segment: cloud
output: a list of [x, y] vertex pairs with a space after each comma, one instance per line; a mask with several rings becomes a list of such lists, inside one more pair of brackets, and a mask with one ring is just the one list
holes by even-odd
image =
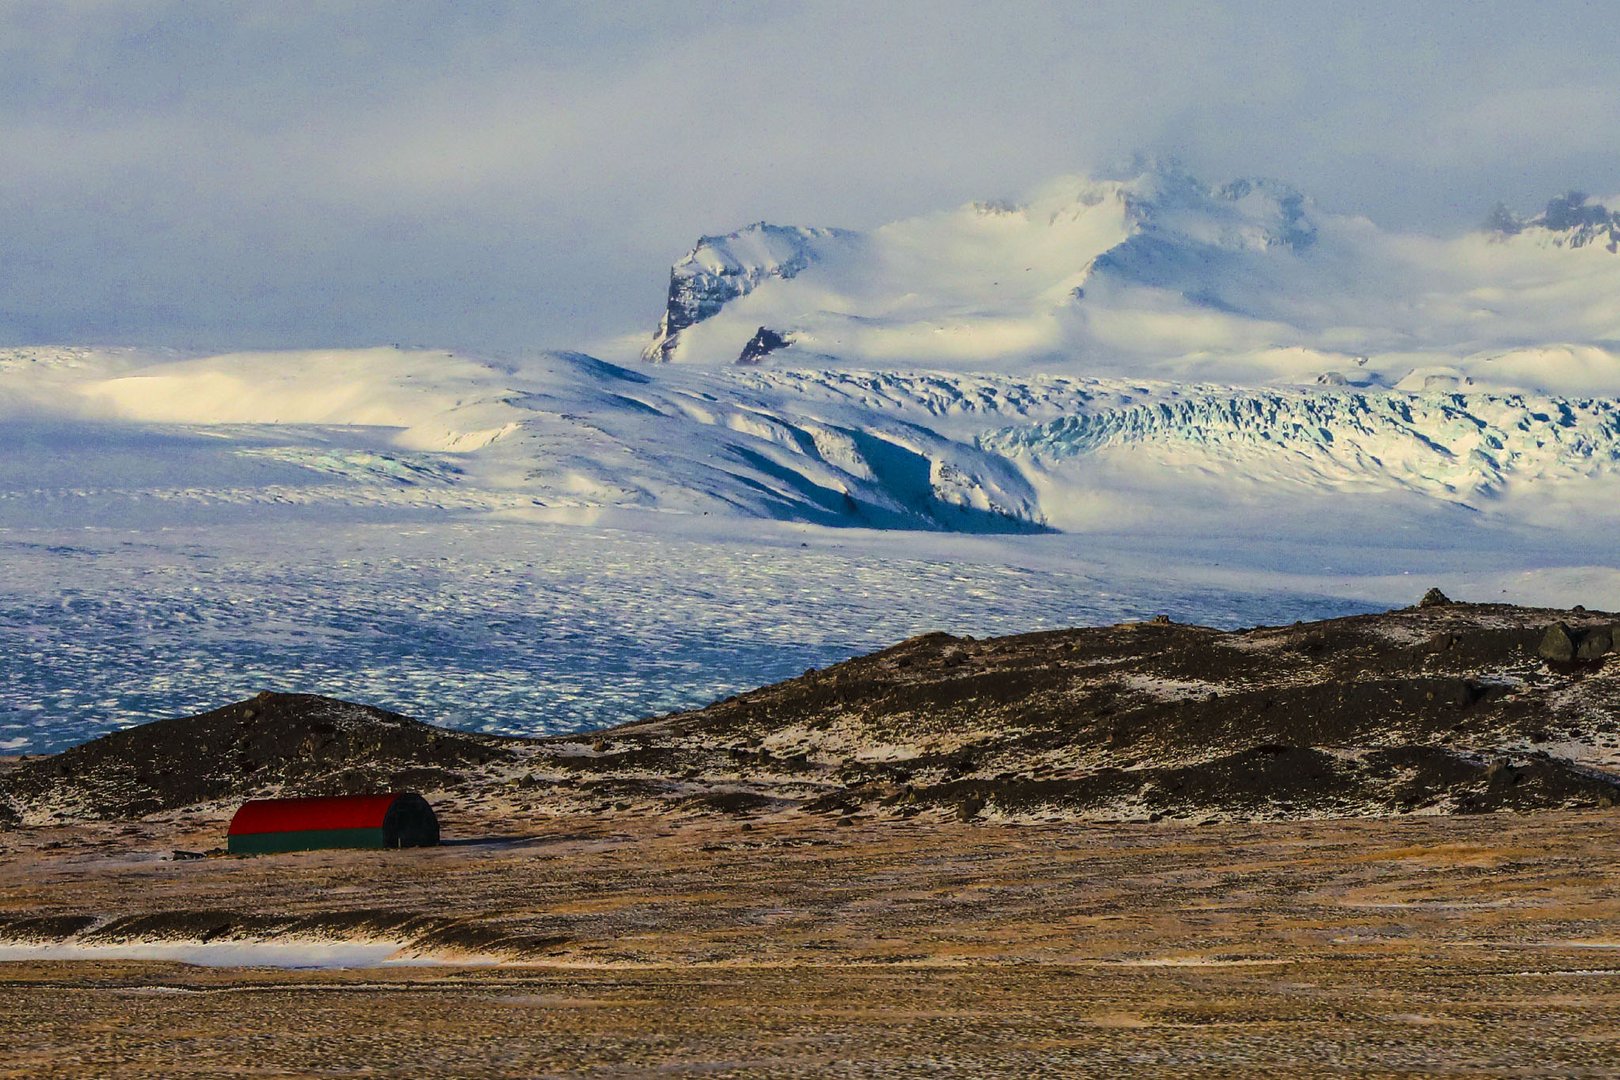
[[1055, 174], [1094, 167], [1139, 151], [1174, 154], [1213, 179], [1258, 172], [1293, 180], [1327, 205], [1402, 227], [1461, 228], [1499, 197], [1529, 208], [1565, 187], [1612, 191], [1620, 61], [1605, 50], [1568, 47], [1604, 13], [1601, 3], [1425, 5], [1421, 4], [1033, 2], [1007, 5], [899, 0], [884, 4], [715, 3], [679, 5], [360, 3], [339, 5], [17, 4], [0, 7], [0, 337], [207, 345], [333, 344], [404, 340], [493, 348], [578, 344], [653, 322], [668, 264], [698, 236], [762, 218], [862, 227], [966, 200], [1014, 195]]

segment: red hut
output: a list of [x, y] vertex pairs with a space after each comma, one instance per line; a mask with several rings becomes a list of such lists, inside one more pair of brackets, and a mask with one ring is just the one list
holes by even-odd
[[228, 851], [234, 854], [256, 854], [332, 848], [396, 848], [438, 845], [440, 833], [436, 815], [425, 799], [414, 793], [254, 800], [244, 803], [233, 817], [228, 832]]

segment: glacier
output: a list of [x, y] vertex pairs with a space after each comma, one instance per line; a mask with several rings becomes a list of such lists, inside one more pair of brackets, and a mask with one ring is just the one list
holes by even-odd
[[357, 698], [459, 726], [511, 733], [581, 729], [697, 704], [932, 629], [995, 634], [1163, 614], [1224, 626], [1329, 616], [1413, 601], [1431, 584], [1463, 598], [1620, 607], [1613, 544], [1620, 489], [1620, 259], [1608, 245], [1607, 204], [1565, 195], [1536, 217], [1496, 214], [1490, 227], [1452, 239], [1392, 234], [1323, 210], [1286, 184], [1249, 179], [1207, 186], [1171, 165], [1121, 176], [1060, 178], [1020, 201], [985, 202], [864, 231], [760, 224], [703, 239], [672, 268], [667, 304], [652, 339], [593, 350], [488, 354], [396, 347], [209, 354], [48, 344], [0, 350], [0, 753], [49, 751], [119, 725], [205, 707], [273, 686]]

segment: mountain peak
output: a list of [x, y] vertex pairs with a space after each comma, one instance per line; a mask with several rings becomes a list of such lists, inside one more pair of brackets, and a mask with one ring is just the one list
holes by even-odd
[[817, 243], [851, 238], [857, 234], [841, 229], [781, 226], [761, 221], [727, 234], [701, 237], [698, 243], [672, 267], [666, 305], [654, 338], [642, 354], [649, 361], [668, 361], [681, 331], [717, 313], [726, 303], [752, 292], [760, 283], [772, 278], [791, 279], [813, 263]]
[[1485, 226], [1486, 231], [1504, 239], [1529, 233], [1547, 245], [1575, 249], [1598, 244], [1611, 253], [1620, 253], [1620, 211], [1612, 210], [1602, 202], [1593, 201], [1585, 192], [1572, 190], [1548, 201], [1541, 213], [1527, 219], [1518, 217], [1505, 204], [1499, 203], [1488, 216]]
[[1148, 171], [1130, 185], [1127, 200], [1132, 218], [1141, 230], [1170, 235], [1198, 244], [1240, 250], [1305, 249], [1315, 242], [1317, 227], [1311, 215], [1314, 208], [1300, 191], [1283, 182], [1263, 177], [1240, 178], [1218, 186], [1207, 185], [1182, 168]]
[[1041, 185], [1030, 201], [1030, 209], [1047, 214], [1076, 207], [1090, 208], [1115, 200], [1123, 207], [1127, 225], [1134, 230], [1175, 234], [1194, 242], [1246, 249], [1287, 248], [1300, 251], [1315, 241], [1314, 205], [1297, 189], [1282, 181], [1264, 177], [1242, 177], [1220, 185], [1208, 185], [1176, 159], [1138, 158], [1125, 166], [1096, 173], [1067, 176]]
[[[1138, 158], [1120, 169], [1057, 178], [1036, 188], [1023, 200], [980, 201], [950, 211], [899, 221], [868, 233], [756, 223], [730, 233], [704, 236], [671, 270], [668, 295], [658, 328], [642, 355], [648, 361], [735, 359], [749, 334], [762, 325], [796, 337], [808, 352], [835, 352], [877, 330], [877, 323], [828, 334], [795, 334], [803, 304], [748, 303], [751, 314], [731, 306], [770, 283], [769, 295], [831, 256], [838, 269], [819, 269], [804, 301], [819, 307], [831, 300], [818, 287], [832, 287], [838, 309], [856, 316], [874, 302], [892, 315], [927, 320], [960, 338], [950, 327], [990, 299], [1016, 302], [1022, 319], [1054, 319], [1080, 296], [1093, 273], [1159, 285], [1169, 267], [1212, 267], [1242, 253], [1301, 252], [1316, 240], [1314, 208], [1298, 190], [1274, 179], [1244, 178], [1211, 187], [1174, 159]], [[750, 325], [686, 333], [724, 309]], [[916, 333], [938, 334], [913, 321]], [[1056, 343], [1051, 326], [1038, 333]], [[987, 342], [988, 356], [1004, 350]]]

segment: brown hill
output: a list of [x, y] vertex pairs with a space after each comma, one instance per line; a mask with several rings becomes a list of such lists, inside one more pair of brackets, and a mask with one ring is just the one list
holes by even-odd
[[380, 709], [312, 695], [268, 693], [196, 716], [163, 720], [107, 735], [55, 755], [21, 762], [0, 776], [0, 820], [65, 820], [127, 817], [264, 793], [329, 794], [414, 788], [439, 788], [459, 782], [471, 768], [501, 758], [509, 741], [439, 728]]
[[539, 813], [645, 809], [744, 812], [797, 807], [836, 815], [946, 813], [968, 818], [1256, 818], [1474, 812], [1614, 804], [1620, 796], [1620, 666], [1613, 651], [1613, 616], [1598, 614], [1437, 602], [1378, 615], [1232, 632], [1158, 621], [979, 640], [934, 634], [693, 711], [579, 736], [513, 741], [446, 731], [364, 707], [297, 695], [269, 695], [200, 716], [125, 731], [0, 775], [0, 804], [21, 820], [130, 814], [267, 791], [310, 793], [380, 786], [455, 787]]

